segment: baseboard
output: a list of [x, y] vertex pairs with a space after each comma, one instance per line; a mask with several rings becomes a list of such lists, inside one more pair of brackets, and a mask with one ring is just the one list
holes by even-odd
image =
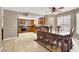
[[2, 52], [3, 48], [2, 46], [0, 49], [0, 52]]
[[8, 40], [17, 39], [19, 37], [13, 37], [4, 39], [2, 40]]

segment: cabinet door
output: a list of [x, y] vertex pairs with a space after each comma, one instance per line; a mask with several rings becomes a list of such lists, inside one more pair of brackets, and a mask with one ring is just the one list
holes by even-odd
[[26, 23], [27, 26], [33, 26], [34, 24], [34, 20], [27, 20]]
[[35, 25], [34, 24], [34, 20], [29, 21], [31, 22], [31, 26]]
[[31, 32], [31, 27], [29, 25], [26, 30], [27, 32]]
[[39, 18], [39, 24], [44, 25], [45, 23], [45, 18]]
[[22, 19], [18, 19], [18, 24], [22, 24]]
[[31, 30], [33, 31], [31, 32], [35, 32], [36, 30], [34, 25]]
[[20, 26], [18, 29], [19, 34], [20, 33], [22, 32], [22, 28]]

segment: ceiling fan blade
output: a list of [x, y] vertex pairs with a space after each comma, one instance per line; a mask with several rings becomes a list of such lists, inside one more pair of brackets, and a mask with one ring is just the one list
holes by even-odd
[[24, 15], [28, 16], [30, 14], [27, 12], [22, 14], [24, 14]]
[[63, 12], [61, 11], [56, 11], [59, 12]]
[[52, 11], [50, 10], [46, 11], [43, 12], [48, 13]]
[[52, 7], [49, 7], [50, 10]]
[[60, 7], [57, 9], [64, 9], [64, 7]]

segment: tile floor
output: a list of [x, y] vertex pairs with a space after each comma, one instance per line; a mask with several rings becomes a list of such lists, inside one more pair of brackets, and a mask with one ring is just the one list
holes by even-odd
[[[35, 33], [29, 32], [31, 33], [22, 33], [18, 35], [20, 36], [16, 39], [6, 40], [3, 41], [3, 52], [50, 52], [48, 50], [33, 40], [37, 38], [37, 35]], [[73, 45], [74, 43], [73, 49], [69, 52], [78, 52], [79, 50], [79, 40], [78, 40], [74, 38], [73, 41], [74, 42]]]

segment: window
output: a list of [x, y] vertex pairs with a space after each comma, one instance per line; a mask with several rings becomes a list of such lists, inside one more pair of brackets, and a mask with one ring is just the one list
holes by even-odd
[[69, 31], [70, 30], [71, 20], [71, 16], [69, 15], [65, 15], [67, 16], [62, 16], [57, 18], [57, 26], [61, 26], [62, 28], [62, 30], [68, 30]]

